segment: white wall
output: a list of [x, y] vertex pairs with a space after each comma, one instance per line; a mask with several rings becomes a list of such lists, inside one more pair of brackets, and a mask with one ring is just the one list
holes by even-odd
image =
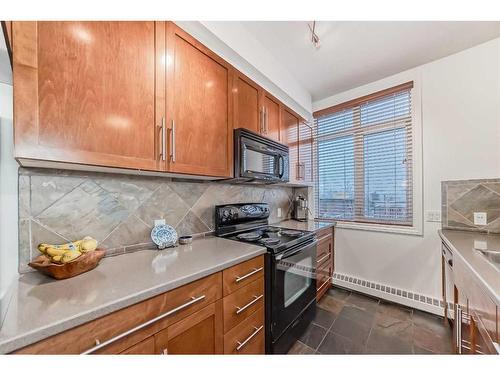
[[[321, 109], [352, 98], [351, 94], [388, 87], [394, 82], [402, 83], [409, 75], [419, 80], [421, 87], [422, 146], [423, 164], [423, 210], [441, 210], [441, 181], [446, 180], [500, 177], [500, 38], [371, 84], [313, 103], [313, 110]], [[336, 272], [423, 294], [440, 299], [440, 242], [437, 232], [441, 223], [424, 222], [423, 236], [396, 234], [337, 228], [335, 248]]]
[[177, 25], [193, 36], [234, 66], [307, 120], [311, 117], [311, 95], [288, 71], [286, 67], [277, 62], [269, 51], [238, 22], [214, 21], [176, 21]]
[[17, 174], [18, 166], [13, 157], [13, 128], [12, 124], [13, 109], [12, 86], [4, 83], [0, 83], [0, 322], [6, 307], [6, 302], [8, 298], [8, 290], [13, 280], [17, 276], [18, 260], [18, 184]]

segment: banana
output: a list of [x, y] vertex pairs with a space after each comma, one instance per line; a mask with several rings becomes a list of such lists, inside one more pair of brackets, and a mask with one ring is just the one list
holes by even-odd
[[55, 256], [51, 258], [52, 261], [56, 263], [61, 263], [62, 255], [57, 255], [59, 256]]
[[61, 262], [63, 263], [67, 263], [72, 261], [76, 259], [82, 255], [82, 253], [76, 250], [72, 250], [70, 251], [66, 251], [62, 257]]
[[68, 250], [52, 248], [53, 247], [48, 247], [46, 250], [46, 254], [52, 257], [59, 256], [63, 256]]
[[97, 247], [97, 241], [91, 237], [87, 236], [82, 240], [80, 251], [83, 253], [94, 251]]
[[63, 244], [62, 245], [48, 244], [43, 243], [38, 245], [38, 249], [40, 252], [45, 254], [48, 248], [50, 248], [58, 250], [67, 250], [65, 251], [71, 250], [75, 250], [80, 251], [83, 240], [77, 240], [79, 241], [75, 241]]

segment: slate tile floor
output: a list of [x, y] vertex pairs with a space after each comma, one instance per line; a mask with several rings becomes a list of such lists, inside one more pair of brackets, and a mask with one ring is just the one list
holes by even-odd
[[443, 319], [437, 316], [339, 288], [332, 288], [319, 302], [315, 319], [303, 336], [294, 345], [288, 354], [452, 354], [451, 328], [443, 323]]

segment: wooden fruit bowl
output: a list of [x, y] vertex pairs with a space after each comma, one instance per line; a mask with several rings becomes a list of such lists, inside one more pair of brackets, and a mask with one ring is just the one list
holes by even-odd
[[31, 267], [47, 275], [59, 280], [73, 277], [80, 274], [91, 270], [95, 268], [106, 253], [105, 250], [97, 249], [96, 250], [82, 254], [80, 257], [70, 262], [63, 264], [58, 264], [51, 262], [50, 258], [44, 255], [38, 257], [28, 264]]

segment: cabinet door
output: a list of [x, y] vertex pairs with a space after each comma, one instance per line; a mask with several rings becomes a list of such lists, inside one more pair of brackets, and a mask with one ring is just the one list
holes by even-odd
[[313, 131], [311, 126], [305, 122], [300, 122], [299, 127], [299, 179], [304, 182], [313, 182]]
[[201, 310], [185, 318], [163, 330], [155, 334], [155, 349], [158, 354], [221, 354], [223, 350], [222, 304], [221, 300], [213, 303]]
[[299, 145], [298, 140], [299, 122], [299, 118], [294, 114], [290, 111], [283, 107], [282, 114], [282, 123], [280, 131], [280, 141], [289, 147], [289, 182], [297, 182], [298, 178], [299, 158]]
[[161, 119], [156, 112], [157, 97], [164, 96], [161, 92], [164, 74], [156, 55], [164, 54], [164, 22], [53, 22], [13, 22], [14, 64], [14, 101], [15, 157], [21, 159], [30, 159], [148, 170], [157, 170], [159, 166], [157, 135]]
[[170, 158], [168, 170], [175, 172], [211, 176], [230, 177], [232, 168], [232, 120], [229, 112], [230, 108], [229, 103], [231, 85], [230, 78], [230, 67], [227, 63], [172, 23], [168, 23], [167, 44], [167, 111], [168, 125], [170, 129], [169, 144]]
[[235, 72], [234, 79], [233, 101], [234, 121], [234, 128], [244, 128], [254, 132], [259, 133], [262, 131], [262, 110], [260, 107], [260, 87], [249, 79], [238, 72]]
[[266, 92], [264, 92], [263, 97], [264, 122], [263, 127], [263, 135], [267, 137], [276, 141], [280, 141], [280, 105], [279, 101]]
[[150, 337], [131, 347], [120, 353], [120, 354], [125, 355], [150, 355], [155, 354], [155, 344], [154, 337]]

